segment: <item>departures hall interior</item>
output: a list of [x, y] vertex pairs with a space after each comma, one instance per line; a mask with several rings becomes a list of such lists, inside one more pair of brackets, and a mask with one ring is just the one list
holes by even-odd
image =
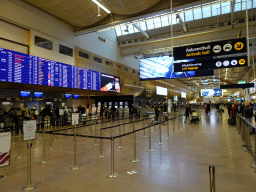
[[0, 0], [0, 192], [34, 191], [39, 192], [142, 192], [256, 192], [256, 79], [255, 75], [256, 35], [256, 0], [81, 0]]

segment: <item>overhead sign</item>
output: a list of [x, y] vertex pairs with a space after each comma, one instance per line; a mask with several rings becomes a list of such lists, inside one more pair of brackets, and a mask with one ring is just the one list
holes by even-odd
[[247, 82], [245, 81], [239, 81], [238, 84], [245, 84]]
[[211, 42], [187, 46], [179, 47], [174, 48], [174, 59], [177, 60], [193, 59], [197, 59], [205, 57], [213, 57], [217, 56], [235, 54], [247, 52], [246, 38], [238, 38], [240, 39], [235, 39], [220, 41]]
[[222, 89], [201, 89], [201, 96], [222, 96]]
[[216, 69], [227, 68], [240, 67], [247, 66], [247, 56], [241, 56], [237, 57], [221, 58], [199, 60], [190, 62], [179, 63], [175, 63], [174, 66], [174, 70], [175, 72], [194, 71], [201, 70]]
[[72, 113], [72, 125], [76, 125], [79, 124], [79, 113]]
[[226, 89], [239, 88], [247, 88], [254, 87], [254, 83], [247, 83], [245, 84], [236, 84], [224, 85], [220, 85], [221, 90], [222, 89]]
[[36, 135], [36, 120], [32, 120], [30, 121], [23, 121], [23, 126], [24, 136], [24, 140], [30, 140], [35, 139]]

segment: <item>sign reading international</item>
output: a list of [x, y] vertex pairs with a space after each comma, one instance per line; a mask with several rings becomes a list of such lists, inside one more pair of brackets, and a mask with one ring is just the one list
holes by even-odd
[[174, 48], [174, 59], [177, 60], [195, 59], [199, 59], [205, 57], [212, 57], [224, 55], [237, 54], [247, 52], [247, 49], [246, 38], [238, 38], [240, 39], [235, 39], [220, 41], [211, 42], [186, 46], [178, 47]]
[[241, 56], [237, 57], [221, 58], [210, 59], [206, 60], [198, 60], [190, 62], [176, 63], [174, 65], [174, 71], [177, 72], [191, 71], [204, 70], [215, 69], [228, 68], [239, 67], [248, 66], [247, 61], [247, 56]]

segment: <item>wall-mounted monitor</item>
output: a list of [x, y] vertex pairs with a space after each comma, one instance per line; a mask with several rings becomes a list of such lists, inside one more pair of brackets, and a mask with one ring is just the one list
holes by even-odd
[[174, 95], [174, 101], [177, 102], [178, 100], [178, 96], [176, 95]]
[[[192, 77], [205, 76], [213, 76], [214, 74], [213, 70], [196, 71], [178, 72], [174, 72], [174, 69], [172, 65], [172, 59], [174, 58], [167, 56], [162, 56], [158, 57], [146, 58], [140, 59], [140, 80], [150, 80], [163, 79], [184, 78]], [[185, 60], [183, 61], [178, 61], [181, 62], [190, 61], [192, 60]], [[173, 63], [178, 63], [177, 61], [173, 61]]]
[[37, 98], [42, 98], [43, 96], [43, 92], [34, 92], [34, 97]]
[[101, 87], [100, 91], [108, 91], [120, 93], [120, 78], [118, 77], [105, 74], [101, 73]]
[[222, 96], [222, 89], [201, 89], [201, 96]]
[[118, 108], [118, 102], [115, 102], [115, 108]]
[[159, 87], [161, 86], [156, 86], [156, 94], [159, 95], [167, 96], [167, 88]]
[[113, 107], [112, 106], [112, 102], [109, 102], [109, 108]]
[[71, 94], [65, 94], [65, 96], [63, 97], [67, 98], [71, 98]]
[[78, 94], [74, 94], [73, 97], [73, 99], [79, 99], [79, 95]]
[[30, 97], [31, 93], [32, 92], [26, 91], [20, 91], [20, 97]]
[[181, 92], [181, 98], [186, 98], [186, 93], [185, 92]]

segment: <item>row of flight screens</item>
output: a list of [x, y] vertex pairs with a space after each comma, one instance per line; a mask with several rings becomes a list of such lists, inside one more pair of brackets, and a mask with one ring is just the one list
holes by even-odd
[[[118, 104], [118, 102], [114, 102], [113, 105], [114, 103], [115, 108], [121, 108], [119, 109], [123, 108], [123, 103], [124, 105], [124, 108], [128, 108], [128, 102], [124, 102], [124, 103], [123, 102], [119, 102]], [[111, 108], [112, 107], [112, 102], [106, 103], [108, 102], [104, 102], [104, 106], [107, 107]], [[98, 108], [101, 108], [101, 102], [98, 102]], [[95, 105], [94, 103], [93, 105]]]
[[42, 58], [1, 48], [0, 49], [0, 81], [9, 82], [30, 84], [61, 87], [74, 88], [92, 90], [101, 91], [105, 91], [120, 92], [120, 78], [118, 77], [105, 74], [95, 71], [54, 61]]

